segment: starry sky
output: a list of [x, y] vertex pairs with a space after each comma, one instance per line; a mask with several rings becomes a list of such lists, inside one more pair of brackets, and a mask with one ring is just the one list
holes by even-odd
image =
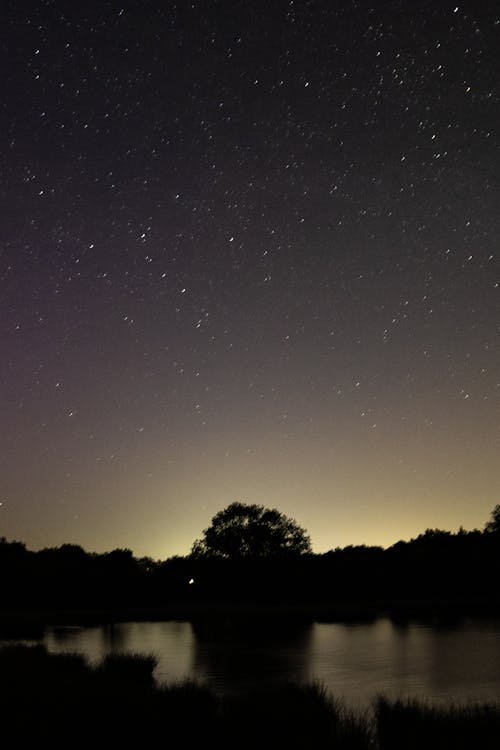
[[2, 140], [0, 250], [0, 533], [33, 549], [73, 542], [95, 552], [122, 546], [159, 559], [186, 553], [216, 512], [235, 500], [271, 506], [296, 519], [309, 533], [316, 553], [353, 543], [388, 545], [430, 529], [482, 528], [500, 497], [500, 190], [499, 81], [500, 6], [497, 1], [349, 0], [199, 0], [195, 2], [7, 0], [2, 13], [0, 120]]

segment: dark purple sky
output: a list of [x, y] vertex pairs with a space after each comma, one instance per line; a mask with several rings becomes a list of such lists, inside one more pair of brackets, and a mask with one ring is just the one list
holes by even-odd
[[2, 134], [0, 283], [1, 401], [0, 534], [25, 541], [31, 548], [73, 542], [100, 551], [123, 546], [157, 558], [186, 553], [216, 512], [236, 499], [278, 508], [308, 529], [316, 552], [351, 543], [388, 544], [430, 528], [482, 527], [500, 496], [500, 290], [499, 91], [500, 7], [497, 2], [329, 1], [256, 3], [237, 0], [194, 2], [28, 2], [5, 2], [2, 16], [0, 130]]

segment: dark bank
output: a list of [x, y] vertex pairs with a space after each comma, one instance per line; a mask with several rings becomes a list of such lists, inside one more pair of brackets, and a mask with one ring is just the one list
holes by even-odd
[[357, 713], [347, 708], [317, 683], [298, 685], [289, 683], [236, 696], [222, 697], [202, 684], [189, 681], [158, 687], [153, 679], [154, 658], [148, 656], [111, 654], [98, 667], [90, 668], [79, 655], [50, 655], [45, 648], [17, 645], [0, 648], [0, 706], [3, 740], [7, 746], [48, 743], [51, 747], [84, 746], [108, 743], [115, 747], [145, 746], [161, 737], [168, 743], [181, 742], [183, 747], [215, 746], [222, 747], [327, 747], [340, 749], [381, 750], [453, 747], [459, 750], [474, 746], [489, 750], [497, 747], [500, 730], [500, 704], [435, 707], [422, 702], [392, 701], [378, 695], [368, 712]]

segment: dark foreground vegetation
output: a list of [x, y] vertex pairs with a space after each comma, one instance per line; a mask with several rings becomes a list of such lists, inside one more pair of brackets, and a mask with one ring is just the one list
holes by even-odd
[[398, 542], [390, 548], [351, 546], [321, 554], [298, 554], [228, 557], [206, 554], [172, 558], [162, 561], [134, 557], [129, 549], [117, 549], [105, 554], [89, 553], [77, 545], [68, 544], [33, 552], [20, 543], [0, 538], [0, 635], [22, 635], [18, 628], [66, 622], [84, 622], [112, 620], [189, 618], [228, 609], [256, 612], [298, 614], [318, 620], [374, 617], [382, 613], [398, 618], [437, 614], [462, 615], [500, 613], [500, 530], [454, 532], [429, 530], [409, 542]]
[[443, 748], [497, 750], [500, 745], [500, 704], [441, 708], [413, 702], [393, 702], [381, 697], [374, 701], [372, 710], [363, 715], [354, 713], [316, 684], [302, 686], [289, 684], [246, 694], [220, 697], [206, 687], [189, 681], [159, 688], [153, 679], [154, 657], [110, 655], [98, 666], [91, 669], [79, 655], [52, 655], [42, 646], [11, 645], [0, 650], [0, 732], [5, 747], [47, 746], [52, 747], [146, 747], [160, 742], [164, 747], [273, 748], [329, 748], [341, 750], [403, 750]]

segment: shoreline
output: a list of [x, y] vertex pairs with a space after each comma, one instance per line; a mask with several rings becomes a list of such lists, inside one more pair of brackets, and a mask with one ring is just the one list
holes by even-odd
[[177, 603], [161, 606], [100, 607], [90, 608], [11, 609], [0, 613], [0, 639], [23, 637], [31, 632], [35, 634], [47, 627], [70, 626], [97, 626], [128, 622], [188, 621], [199, 624], [214, 622], [269, 626], [273, 625], [340, 622], [338, 623], [369, 623], [381, 619], [389, 619], [396, 624], [403, 624], [415, 621], [443, 623], [457, 622], [464, 619], [500, 618], [500, 609], [486, 602], [426, 601], [399, 601], [390, 603], [362, 603], [345, 602], [328, 605], [324, 603], [295, 604], [241, 603]]

